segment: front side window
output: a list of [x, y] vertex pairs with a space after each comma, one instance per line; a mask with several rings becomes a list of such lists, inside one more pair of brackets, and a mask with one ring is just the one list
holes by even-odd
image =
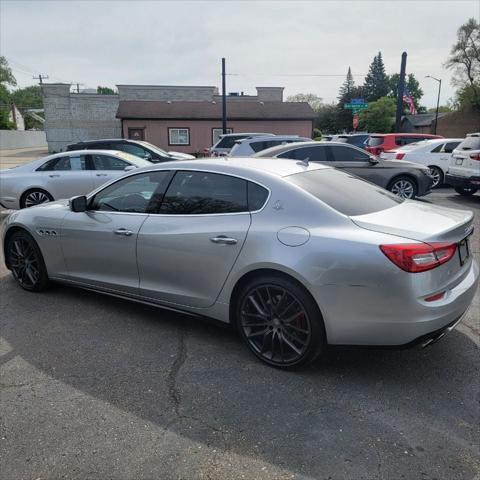
[[90, 202], [89, 209], [97, 211], [139, 213], [156, 213], [163, 199], [164, 193], [172, 174], [170, 171], [158, 171], [130, 176], [111, 185], [98, 192]]
[[[220, 140], [220, 136], [224, 133], [222, 128], [212, 128], [212, 145], [214, 145]], [[227, 128], [225, 133], [228, 134], [234, 133], [232, 128]], [[226, 147], [222, 147], [219, 145], [216, 147], [222, 148], [226, 148]], [[232, 147], [233, 145], [233, 141], [231, 145]], [[231, 147], [227, 147], [229, 148], [231, 148]]]
[[94, 154], [95, 155], [91, 155], [94, 170], [113, 170], [117, 171], [119, 170], [123, 170], [130, 165], [129, 163], [116, 157], [111, 156]]
[[291, 150], [278, 155], [279, 158], [286, 158], [305, 161], [306, 160], [314, 162], [323, 162], [327, 161], [327, 157], [326, 153], [328, 147], [324, 146], [312, 146], [310, 147], [302, 147]]
[[378, 186], [374, 185], [346, 172], [331, 168], [319, 170], [312, 170], [284, 177], [288, 181], [300, 187], [339, 212], [348, 216], [352, 216], [368, 214], [394, 207], [403, 201], [403, 199]]
[[172, 181], [166, 193], [160, 210], [160, 214], [211, 214], [244, 212], [248, 211], [247, 190], [247, 181], [236, 177], [208, 172], [178, 171]]
[[353, 148], [348, 147], [328, 146], [326, 147], [329, 151], [329, 159], [334, 162], [368, 162], [370, 157], [366, 154]]
[[169, 145], [190, 145], [190, 132], [189, 128], [168, 128], [169, 141]]

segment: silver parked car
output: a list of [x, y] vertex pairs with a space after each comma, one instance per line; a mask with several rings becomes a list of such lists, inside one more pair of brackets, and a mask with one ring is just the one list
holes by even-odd
[[69, 198], [74, 195], [80, 195], [85, 194], [108, 181], [121, 175], [130, 170], [151, 165], [148, 161], [120, 151], [91, 150], [81, 150], [55, 154], [9, 169], [0, 170], [0, 205], [6, 208], [13, 209], [25, 208], [58, 199]]
[[308, 363], [325, 351], [327, 345], [400, 345], [433, 342], [456, 325], [470, 305], [478, 283], [479, 270], [470, 252], [469, 237], [472, 231], [472, 213], [401, 199], [385, 190], [342, 171], [321, 165], [278, 159], [225, 158], [165, 163], [134, 171], [88, 194], [19, 211], [8, 216], [3, 241], [6, 263], [19, 285], [30, 292], [44, 290], [51, 281], [57, 281], [144, 303], [210, 317], [234, 324], [252, 352], [266, 363], [278, 367], [290, 367]]

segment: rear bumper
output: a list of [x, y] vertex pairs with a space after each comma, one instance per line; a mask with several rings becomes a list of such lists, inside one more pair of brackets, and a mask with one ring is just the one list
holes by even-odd
[[422, 277], [414, 277], [406, 288], [396, 285], [392, 277], [376, 287], [360, 288], [354, 285], [332, 286], [323, 286], [324, 292], [318, 294], [324, 302], [322, 312], [327, 333], [327, 340], [330, 345], [348, 345], [404, 348], [420, 344], [427, 344], [443, 335], [460, 320], [470, 306], [478, 286], [479, 278], [479, 267], [473, 259], [457, 281], [448, 282], [451, 286], [445, 285], [446, 296], [439, 301], [429, 302], [422, 300], [424, 293], [419, 299], [418, 295], [424, 287]]
[[445, 176], [445, 182], [453, 187], [463, 187], [476, 188], [480, 188], [480, 176], [464, 177], [454, 175], [447, 173]]

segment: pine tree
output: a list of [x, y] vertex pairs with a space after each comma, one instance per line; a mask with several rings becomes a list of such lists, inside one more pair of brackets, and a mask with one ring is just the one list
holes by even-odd
[[345, 80], [340, 88], [338, 98], [342, 103], [345, 99], [351, 100], [350, 96], [355, 87], [353, 76], [351, 72], [351, 68], [349, 66], [348, 70], [347, 75]]
[[389, 93], [389, 87], [388, 78], [386, 74], [381, 52], [379, 52], [374, 58], [370, 65], [369, 70], [364, 83], [364, 96], [367, 101], [375, 101]]

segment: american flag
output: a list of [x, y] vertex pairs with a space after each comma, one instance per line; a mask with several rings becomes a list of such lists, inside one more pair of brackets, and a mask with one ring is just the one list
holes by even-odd
[[414, 100], [408, 89], [405, 88], [403, 95], [403, 102], [407, 104], [408, 105], [410, 114], [414, 115], [418, 114], [415, 106]]

